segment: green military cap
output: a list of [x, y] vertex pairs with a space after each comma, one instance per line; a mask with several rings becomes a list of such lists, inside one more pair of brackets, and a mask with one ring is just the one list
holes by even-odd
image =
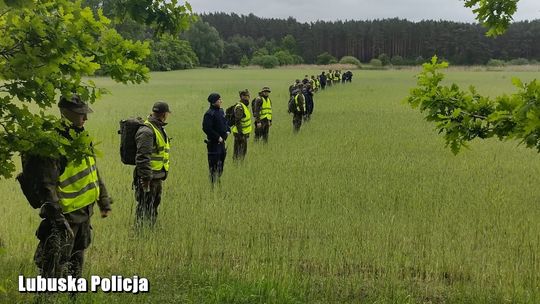
[[271, 92], [270, 88], [266, 86], [262, 88], [261, 92]]
[[246, 90], [239, 91], [239, 95], [242, 96], [250, 96], [249, 90], [248, 89], [244, 89]]
[[85, 114], [92, 113], [93, 111], [88, 105], [87, 103], [83, 102], [78, 94], [72, 94], [71, 97], [62, 96], [58, 104], [58, 107], [63, 109], [67, 109], [78, 114]]

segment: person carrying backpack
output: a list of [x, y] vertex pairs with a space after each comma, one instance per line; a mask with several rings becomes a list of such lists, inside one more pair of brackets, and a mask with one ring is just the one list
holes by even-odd
[[272, 124], [272, 106], [269, 94], [271, 91], [269, 87], [263, 87], [258, 97], [253, 100], [252, 105], [253, 112], [253, 116], [255, 120], [255, 142], [262, 138], [265, 143], [268, 143], [268, 138], [269, 130]]
[[234, 134], [234, 147], [233, 160], [243, 160], [247, 153], [247, 145], [249, 136], [252, 130], [252, 116], [250, 111], [248, 107], [249, 106], [250, 92], [246, 89], [239, 92], [240, 97], [240, 101], [234, 106], [234, 124], [231, 128], [232, 133]]
[[[40, 240], [34, 256], [34, 260], [42, 277], [51, 278], [67, 277], [69, 275], [81, 278], [85, 251], [89, 247], [91, 240], [91, 230], [90, 219], [93, 213], [93, 206], [97, 201], [102, 219], [110, 215], [112, 200], [109, 195], [97, 168], [95, 156], [91, 155], [84, 156], [82, 160], [76, 160], [66, 156], [55, 158], [39, 156], [30, 152], [22, 156], [23, 166], [23, 171], [17, 178], [21, 184], [24, 194], [28, 197], [36, 197], [39, 201], [30, 202], [34, 208], [40, 208], [40, 216], [42, 220], [36, 232], [36, 236]], [[58, 104], [63, 120], [62, 127], [57, 131], [61, 136], [70, 141], [76, 140], [72, 137], [83, 132], [88, 113], [93, 113], [86, 103], [82, 101], [79, 95], [75, 94], [69, 97], [62, 96]], [[37, 193], [33, 196], [24, 191], [29, 188]], [[92, 144], [89, 144], [90, 151], [93, 151]], [[31, 185], [25, 184], [31, 181]]]
[[289, 107], [288, 112], [293, 114], [293, 128], [294, 132], [298, 132], [302, 124], [303, 115], [305, 114], [305, 103], [304, 96], [300, 88], [297, 88], [292, 91], [292, 95], [289, 103]]
[[211, 93], [207, 99], [210, 104], [210, 107], [204, 115], [202, 124], [202, 128], [207, 137], [205, 141], [207, 145], [209, 170], [210, 180], [213, 185], [218, 182], [223, 172], [225, 159], [226, 159], [226, 148], [225, 143], [231, 131], [226, 119], [225, 118], [225, 114], [222, 108], [222, 101], [221, 96], [217, 93]]
[[164, 128], [167, 124], [166, 121], [170, 113], [169, 107], [167, 103], [162, 101], [157, 101], [152, 108], [152, 112], [144, 123], [137, 131], [135, 136], [136, 148], [134, 179], [134, 189], [137, 202], [136, 215], [136, 226], [139, 227], [144, 223], [148, 223], [151, 227], [155, 224], [158, 213], [157, 209], [161, 202], [162, 186], [162, 182], [168, 177], [169, 165], [170, 141]]

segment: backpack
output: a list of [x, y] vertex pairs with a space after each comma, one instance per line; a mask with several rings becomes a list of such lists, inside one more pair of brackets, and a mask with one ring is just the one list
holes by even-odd
[[120, 128], [118, 131], [121, 137], [120, 146], [120, 155], [122, 163], [129, 165], [135, 165], [135, 160], [137, 152], [137, 146], [135, 136], [140, 127], [145, 126], [143, 118], [138, 117], [134, 118], [124, 119], [120, 121]]
[[235, 126], [237, 122], [235, 114], [235, 108], [238, 104], [238, 103], [228, 107], [225, 111], [225, 117], [227, 121], [229, 127]]
[[290, 113], [297, 114], [297, 108], [295, 100], [295, 95], [292, 95], [289, 100], [288, 105], [288, 112]]
[[21, 155], [22, 167], [22, 172], [17, 175], [16, 179], [19, 183], [22, 191], [27, 200], [31, 206], [35, 209], [37, 209], [41, 207], [43, 203], [42, 197], [39, 186], [42, 183], [39, 179], [41, 175], [36, 170], [40, 169], [39, 163], [42, 161], [37, 157], [26, 155]]

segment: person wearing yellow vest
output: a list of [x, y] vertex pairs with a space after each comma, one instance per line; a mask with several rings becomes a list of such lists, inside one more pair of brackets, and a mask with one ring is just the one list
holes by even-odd
[[[91, 241], [91, 232], [90, 219], [93, 213], [93, 206], [97, 201], [102, 218], [110, 216], [112, 201], [100, 176], [96, 164], [96, 159], [92, 152], [92, 144], [88, 143], [90, 154], [76, 160], [73, 156], [48, 157], [29, 154], [24, 156], [23, 161], [31, 166], [34, 177], [36, 190], [40, 195], [41, 204], [40, 215], [43, 219], [36, 231], [36, 235], [40, 241], [34, 256], [34, 260], [42, 277], [53, 278], [72, 276], [81, 277], [84, 260], [84, 253]], [[58, 104], [63, 120], [61, 128], [57, 130], [60, 135], [69, 141], [73, 141], [75, 136], [89, 136], [84, 130], [84, 125], [87, 119], [87, 114], [93, 112], [83, 100], [75, 93], [72, 96], [61, 97]]]
[[272, 124], [272, 104], [269, 95], [271, 91], [269, 87], [263, 87], [258, 97], [254, 99], [252, 104], [253, 116], [255, 120], [255, 142], [262, 138], [265, 143], [268, 142], [269, 129]]
[[136, 215], [136, 227], [140, 227], [145, 224], [155, 225], [158, 213], [157, 210], [161, 202], [162, 188], [162, 182], [168, 177], [169, 165], [170, 141], [164, 128], [167, 124], [166, 121], [170, 113], [169, 107], [167, 103], [162, 101], [157, 101], [152, 108], [152, 112], [148, 118], [138, 130], [135, 136], [135, 140], [137, 147], [137, 151], [135, 159], [134, 186], [135, 194], [137, 202]]
[[292, 95], [291, 99], [292, 103], [292, 108], [289, 109], [289, 113], [293, 113], [293, 130], [295, 133], [299, 131], [302, 124], [303, 115], [305, 114], [306, 110], [305, 105], [305, 101], [304, 96], [300, 88], [297, 88], [292, 91]]
[[252, 130], [252, 116], [250, 111], [248, 107], [250, 95], [249, 91], [246, 89], [239, 92], [240, 97], [240, 101], [236, 105], [234, 109], [235, 124], [231, 128], [231, 130], [234, 135], [234, 147], [233, 160], [240, 160], [244, 159], [247, 153], [247, 144], [249, 136]]

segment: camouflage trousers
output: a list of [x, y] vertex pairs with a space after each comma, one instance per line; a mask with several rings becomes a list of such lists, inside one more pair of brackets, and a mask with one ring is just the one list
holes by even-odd
[[299, 131], [302, 124], [303, 114], [299, 113], [301, 114], [294, 114], [293, 117], [293, 128], [294, 132], [298, 132]]
[[137, 202], [136, 215], [136, 226], [140, 226], [144, 223], [146, 223], [153, 227], [157, 219], [158, 211], [157, 211], [161, 201], [162, 187], [162, 180], [158, 179], [150, 181], [150, 191], [145, 193], [141, 183], [135, 183], [135, 194]]
[[249, 135], [247, 135], [235, 133], [234, 136], [234, 148], [233, 159], [236, 160], [240, 160], [244, 159], [247, 153], [247, 146]]
[[84, 260], [84, 252], [91, 242], [91, 229], [90, 220], [80, 223], [69, 223], [70, 227], [74, 233], [72, 237], [65, 227], [58, 227], [54, 225], [48, 220], [43, 219], [37, 231], [36, 235], [40, 241], [34, 256], [34, 260], [39, 270], [40, 275], [44, 277], [65, 277], [69, 275], [81, 278]]
[[254, 139], [255, 141], [259, 141], [261, 138], [264, 142], [268, 142], [268, 138], [270, 126], [270, 124], [269, 120], [265, 118], [260, 121], [261, 123], [261, 127], [259, 127], [255, 126], [255, 135]]

